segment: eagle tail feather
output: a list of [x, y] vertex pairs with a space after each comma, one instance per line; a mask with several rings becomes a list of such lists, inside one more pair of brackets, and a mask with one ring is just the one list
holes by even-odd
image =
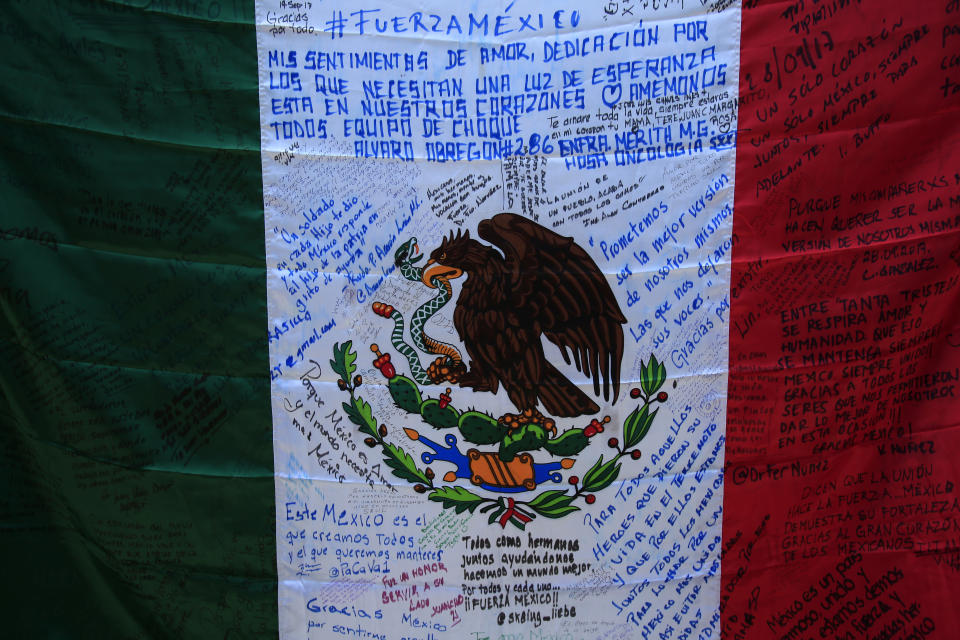
[[599, 406], [549, 362], [544, 362], [542, 370], [538, 393], [539, 398], [548, 413], [557, 417], [573, 417], [581, 415], [593, 414], [599, 412]]
[[616, 403], [619, 396], [620, 389], [621, 363], [624, 344], [624, 337], [622, 329], [619, 325], [611, 325], [611, 332], [613, 335], [613, 346], [609, 352], [609, 356], [611, 361], [611, 377], [613, 392], [613, 403]]

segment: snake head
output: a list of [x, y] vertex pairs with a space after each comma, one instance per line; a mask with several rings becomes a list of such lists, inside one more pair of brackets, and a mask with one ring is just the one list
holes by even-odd
[[416, 237], [412, 237], [397, 248], [394, 255], [395, 263], [398, 268], [406, 264], [412, 266], [424, 257], [420, 250]]

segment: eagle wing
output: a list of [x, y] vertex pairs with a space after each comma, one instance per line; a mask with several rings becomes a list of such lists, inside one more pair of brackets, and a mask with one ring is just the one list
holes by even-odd
[[595, 396], [600, 394], [600, 381], [602, 377], [604, 398], [609, 399], [612, 385], [614, 403], [618, 397], [623, 346], [623, 326], [626, 321], [607, 280], [591, 257], [569, 237], [561, 236], [524, 217], [509, 213], [502, 213], [479, 223], [478, 230], [480, 237], [498, 247], [504, 254], [508, 276], [508, 301], [516, 315], [528, 317], [534, 329], [559, 347], [565, 362], [569, 365], [571, 353], [577, 370], [593, 380]]

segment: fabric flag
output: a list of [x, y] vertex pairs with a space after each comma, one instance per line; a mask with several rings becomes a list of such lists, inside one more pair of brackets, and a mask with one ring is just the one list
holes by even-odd
[[2, 304], [3, 533], [9, 637], [226, 638], [951, 638], [960, 505], [955, 496], [960, 350], [960, 56], [960, 6], [952, 0], [911, 8], [892, 2], [613, 1], [593, 6], [520, 0], [467, 5], [432, 2], [69, 0], [3, 4]]

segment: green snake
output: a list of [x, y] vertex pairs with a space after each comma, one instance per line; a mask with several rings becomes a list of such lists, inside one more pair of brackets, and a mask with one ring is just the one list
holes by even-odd
[[[452, 298], [452, 288], [447, 278], [435, 278], [433, 282], [437, 289], [438, 294], [416, 309], [410, 321], [410, 335], [414, 345], [424, 353], [446, 356], [449, 363], [458, 365], [463, 361], [460, 352], [452, 345], [432, 338], [424, 332], [424, 324]], [[375, 312], [394, 321], [394, 326], [391, 335], [391, 343], [408, 361], [413, 379], [422, 384], [429, 384], [433, 382], [421, 364], [418, 354], [404, 339], [404, 319], [402, 314], [391, 306], [381, 302], [374, 302], [373, 307]], [[423, 268], [415, 265], [423, 256], [419, 251], [416, 237], [412, 237], [397, 248], [394, 255], [396, 265], [402, 276], [411, 281], [422, 282]]]

